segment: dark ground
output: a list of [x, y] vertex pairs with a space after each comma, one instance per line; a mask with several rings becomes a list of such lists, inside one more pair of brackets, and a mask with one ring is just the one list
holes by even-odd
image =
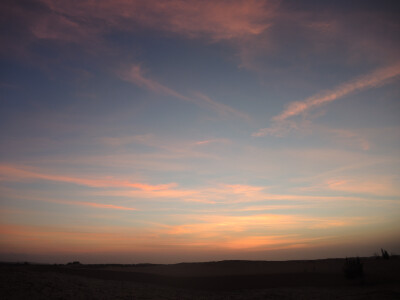
[[0, 299], [400, 299], [400, 259], [394, 258], [388, 260], [371, 258], [363, 258], [364, 276], [359, 278], [351, 279], [346, 278], [343, 271], [344, 259], [275, 262], [259, 261], [229, 261], [202, 263], [186, 263], [170, 265], [43, 265], [27, 264], [0, 264]]

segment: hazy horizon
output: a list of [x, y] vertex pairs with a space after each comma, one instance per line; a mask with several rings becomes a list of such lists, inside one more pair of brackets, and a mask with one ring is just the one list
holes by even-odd
[[172, 263], [185, 261], [318, 259], [332, 257], [371, 256], [381, 248], [400, 254], [400, 5], [395, 1], [334, 1], [254, 0], [214, 1], [152, 0], [76, 1], [44, 0], [6, 1], [0, 3], [2, 21], [1, 40], [0, 119], [0, 260], [25, 260], [54, 263], [76, 260], [86, 263]]
[[[372, 257], [381, 256], [381, 249], [385, 250], [395, 248], [395, 246], [390, 248], [373, 248], [361, 249], [354, 247], [345, 247], [342, 249], [322, 249], [320, 254], [301, 252], [300, 253], [288, 250], [270, 251], [266, 250], [262, 251], [250, 252], [246, 252], [239, 254], [223, 253], [225, 254], [215, 254], [216, 252], [196, 254], [190, 253], [164, 253], [161, 255], [152, 255], [141, 253], [118, 253], [118, 256], [114, 253], [100, 253], [56, 254], [49, 253], [43, 254], [13, 253], [2, 253], [0, 256], [0, 263], [17, 263], [60, 264], [65, 264], [76, 261], [82, 264], [166, 264], [193, 263], [202, 263], [224, 261], [303, 261], [333, 259], [343, 259], [349, 257]], [[388, 250], [389, 255], [399, 255], [398, 253]], [[397, 243], [386, 243], [390, 246]]]

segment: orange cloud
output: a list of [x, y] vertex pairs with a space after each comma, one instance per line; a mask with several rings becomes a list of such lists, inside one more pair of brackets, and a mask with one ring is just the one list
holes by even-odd
[[258, 250], [261, 248], [267, 250], [272, 250], [294, 248], [300, 248], [307, 247], [310, 243], [323, 239], [321, 238], [300, 238], [296, 235], [286, 235], [282, 236], [249, 236], [241, 238], [234, 238], [224, 243], [224, 246], [231, 249], [239, 250], [250, 249], [254, 248]]
[[29, 226], [1, 223], [0, 230], [2, 250], [24, 251], [28, 247], [34, 252], [43, 253], [47, 251], [67, 252], [86, 251], [98, 252], [113, 251], [117, 253], [123, 251], [160, 251], [161, 248], [165, 248], [178, 250], [199, 248], [204, 250], [223, 249], [229, 250], [258, 249], [272, 250], [299, 247], [317, 243], [321, 244], [333, 239], [329, 236], [305, 237], [301, 230], [315, 229], [320, 230], [335, 227], [347, 227], [355, 225], [366, 224], [366, 220], [359, 218], [318, 218], [309, 216], [264, 214], [260, 215], [240, 216], [196, 215], [174, 216], [175, 220], [183, 221], [188, 220], [198, 222], [179, 225], [153, 224], [146, 223], [146, 227], [119, 227], [115, 226], [93, 227], [73, 225], [69, 224], [65, 227], [59, 225], [55, 226]]
[[274, 195], [265, 193], [262, 191], [266, 188], [264, 187], [245, 185], [232, 185], [220, 184], [214, 187], [203, 187], [195, 189], [184, 189], [172, 188], [163, 190], [151, 191], [130, 190], [124, 191], [102, 191], [101, 195], [142, 198], [155, 198], [159, 199], [164, 198], [170, 198], [189, 202], [212, 203], [230, 203], [268, 200], [271, 199], [288, 199], [297, 196], [281, 195]]
[[[140, 199], [173, 199], [174, 201], [195, 202], [211, 204], [224, 203], [229, 204], [251, 202], [258, 202], [274, 200], [286, 200], [312, 203], [339, 201], [363, 201], [362, 198], [351, 196], [328, 196], [308, 195], [286, 194], [274, 194], [266, 191], [267, 187], [262, 186], [218, 184], [214, 186], [209, 186], [192, 189], [187, 189], [179, 188], [173, 183], [169, 184], [153, 185], [138, 183], [133, 183], [127, 180], [117, 179], [95, 179], [63, 176], [45, 173], [31, 169], [22, 168], [10, 165], [0, 165], [0, 180], [4, 181], [27, 180], [42, 180], [71, 183], [91, 187], [102, 188], [102, 191], [85, 191], [86, 195], [120, 197]], [[103, 208], [133, 210], [135, 209], [131, 208], [108, 204], [94, 204], [90, 202], [66, 202], [62, 200], [52, 200], [55, 202], [76, 205], [82, 205]], [[10, 193], [11, 197], [16, 192], [14, 191]], [[33, 199], [31, 194], [28, 199]], [[105, 188], [113, 188], [111, 191]]]
[[128, 251], [147, 250], [157, 246], [153, 244], [149, 246], [149, 241], [154, 240], [155, 236], [152, 232], [145, 230], [139, 230], [132, 228], [115, 227], [95, 228], [80, 226], [77, 228], [73, 226], [64, 227], [56, 226], [37, 226], [33, 225], [29, 226], [9, 224], [0, 224], [0, 234], [2, 237], [0, 244], [3, 251], [7, 251], [25, 252], [28, 248], [31, 253], [42, 253], [57, 252], [61, 253], [80, 252], [91, 252], [91, 253], [112, 251], [116, 252], [121, 251]]
[[285, 210], [289, 209], [289, 210], [301, 208], [308, 208], [313, 206], [309, 204], [300, 204], [292, 205], [294, 204], [290, 205], [267, 205], [249, 206], [234, 210], [237, 211], [260, 211], [279, 210]]
[[265, 187], [255, 186], [245, 185], [239, 184], [235, 184], [237, 185], [223, 185], [227, 188], [230, 189], [233, 193], [238, 194], [250, 194], [259, 192], [265, 189]]
[[93, 195], [118, 197], [156, 199], [161, 200], [164, 199], [172, 199], [176, 201], [195, 202], [212, 204], [223, 203], [227, 204], [260, 202], [274, 200], [297, 201], [317, 204], [322, 202], [353, 201], [364, 201], [365, 199], [359, 197], [349, 196], [327, 196], [309, 195], [287, 194], [274, 194], [264, 191], [265, 187], [241, 185], [221, 185], [206, 187], [202, 187], [195, 189], [185, 189], [173, 188], [165, 190], [150, 191], [132, 190], [117, 190], [96, 192], [89, 192]]
[[355, 194], [368, 194], [378, 196], [392, 196], [396, 197], [400, 196], [400, 190], [398, 186], [398, 180], [395, 178], [382, 178], [343, 178], [330, 179], [325, 182], [326, 186], [331, 190], [345, 192]]
[[[366, 225], [377, 220], [354, 217], [331, 218], [320, 218], [311, 216], [299, 215], [262, 214], [260, 215], [237, 216], [215, 215], [193, 215], [179, 216], [182, 221], [189, 221], [190, 223], [178, 225], [163, 225], [157, 231], [161, 237], [170, 241], [171, 245], [201, 246], [211, 249], [223, 249], [240, 250], [263, 249], [267, 250], [278, 249], [286, 249], [296, 247], [303, 247], [317, 243], [322, 244], [334, 238], [331, 236], [326, 236], [320, 232], [330, 228], [350, 228], [354, 226]], [[322, 235], [311, 237], [306, 237], [305, 233], [309, 230], [315, 230]]]
[[61, 182], [71, 183], [91, 187], [113, 187], [132, 188], [145, 191], [165, 190], [177, 185], [175, 183], [158, 185], [152, 185], [140, 183], [133, 183], [127, 180], [109, 179], [90, 179], [57, 175], [49, 174], [38, 172], [34, 170], [27, 170], [27, 169], [10, 165], [0, 165], [0, 180], [4, 181], [15, 180], [35, 179], [42, 180]]
[[[99, 208], [106, 208], [120, 210], [136, 210], [135, 208], [119, 206], [108, 204], [104, 204], [89, 202], [69, 202], [66, 204], [80, 205], [92, 207]], [[65, 201], [64, 203], [66, 203]]]
[[70, 205], [81, 206], [110, 209], [119, 210], [123, 210], [136, 211], [136, 208], [121, 206], [110, 204], [106, 204], [93, 202], [81, 201], [72, 201], [61, 199], [44, 197], [35, 195], [31, 193], [26, 194], [18, 191], [9, 190], [5, 189], [6, 190], [1, 190], [2, 194], [8, 198], [30, 200], [52, 203]]
[[254, 215], [239, 216], [219, 215], [187, 215], [184, 219], [198, 221], [194, 223], [170, 226], [166, 226], [165, 233], [172, 235], [186, 235], [204, 238], [205, 237], [209, 238], [218, 236], [223, 237], [231, 237], [240, 236], [256, 230], [273, 232], [275, 230], [290, 232], [295, 229], [298, 231], [303, 229], [318, 228], [328, 228], [344, 226], [352, 226], [366, 222], [363, 218], [354, 217], [340, 218], [321, 218], [310, 216], [299, 215], [267, 214], [258, 214]]

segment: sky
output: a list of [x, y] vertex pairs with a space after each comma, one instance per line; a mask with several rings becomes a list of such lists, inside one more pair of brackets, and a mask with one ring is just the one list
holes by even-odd
[[400, 8], [398, 1], [203, 0], [130, 0], [35, 0], [2, 0], [1, 4], [0, 93], [0, 260], [60, 263], [76, 260], [86, 263], [168, 263], [233, 259], [268, 260], [309, 259], [352, 256], [370, 256], [384, 248], [391, 253], [400, 253]]

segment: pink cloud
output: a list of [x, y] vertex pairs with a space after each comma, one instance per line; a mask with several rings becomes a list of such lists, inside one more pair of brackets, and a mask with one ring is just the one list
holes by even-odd
[[322, 92], [310, 97], [303, 101], [297, 101], [289, 103], [284, 111], [272, 118], [272, 126], [268, 128], [263, 128], [251, 135], [258, 137], [268, 135], [282, 136], [292, 130], [299, 128], [299, 123], [289, 120], [292, 118], [299, 115], [306, 115], [311, 110], [356, 92], [360, 92], [367, 89], [377, 87], [389, 83], [397, 78], [400, 74], [400, 63], [395, 64], [384, 68], [379, 69], [340, 85], [334, 89]]
[[[252, 202], [258, 202], [274, 200], [288, 200], [304, 202], [312, 202], [317, 203], [321, 202], [354, 201], [364, 201], [361, 198], [349, 196], [328, 196], [270, 193], [265, 190], [268, 188], [263, 186], [218, 184], [212, 186], [208, 186], [189, 189], [179, 188], [175, 183], [158, 185], [152, 185], [140, 183], [134, 183], [127, 180], [119, 179], [107, 179], [99, 178], [95, 179], [49, 174], [32, 169], [6, 165], [0, 165], [0, 181], [23, 181], [42, 180], [69, 183], [103, 189], [100, 191], [87, 191], [84, 195], [119, 197], [141, 199], [157, 199], [157, 201], [165, 199], [177, 201], [192, 202], [211, 204], [224, 203], [228, 204]], [[133, 208], [109, 204], [100, 204], [96, 203], [79, 201], [73, 202], [65, 200], [50, 199], [41, 197], [37, 197], [34, 199], [33, 195], [22, 195], [21, 198], [65, 204], [90, 206], [94, 207], [127, 210], [136, 210]], [[14, 198], [15, 191], [8, 193]], [[112, 188], [110, 191], [106, 188]]]
[[323, 184], [330, 190], [337, 191], [354, 194], [364, 194], [378, 196], [400, 197], [400, 190], [398, 186], [398, 182], [397, 178], [392, 178], [388, 177], [384, 178], [380, 177], [376, 178], [359, 178], [339, 177], [326, 180]]
[[18, 191], [6, 189], [2, 190], [2, 194], [8, 198], [17, 199], [37, 201], [51, 203], [67, 205], [82, 206], [107, 209], [122, 210], [136, 211], [137, 209], [135, 208], [110, 204], [98, 203], [94, 202], [82, 201], [73, 201], [51, 197], [51, 198], [40, 196], [42, 195], [35, 195], [35, 193], [29, 192], [31, 193], [26, 193]]
[[155, 80], [144, 76], [142, 69], [139, 65], [132, 65], [129, 70], [118, 72], [119, 77], [124, 80], [135, 84], [139, 86], [147, 89], [153, 92], [165, 95], [174, 97], [183, 101], [190, 102], [195, 104], [201, 107], [206, 107], [216, 112], [222, 116], [232, 116], [248, 120], [251, 118], [246, 114], [239, 111], [225, 104], [217, 102], [213, 100], [207, 96], [199, 92], [195, 92], [193, 97], [189, 97], [182, 94], [166, 86], [161, 84]]
[[96, 36], [97, 32], [96, 28], [92, 28], [81, 26], [76, 22], [72, 21], [71, 19], [59, 14], [48, 14], [37, 18], [32, 24], [30, 29], [35, 38], [40, 39], [59, 40], [65, 42], [79, 42], [85, 40], [92, 39]]
[[240, 184], [237, 184], [233, 185], [225, 185], [226, 188], [230, 189], [233, 193], [240, 194], [245, 194], [250, 193], [259, 192], [265, 189], [265, 187], [257, 186], [246, 185]]
[[129, 207], [120, 206], [109, 204], [105, 204], [90, 202], [84, 202], [78, 201], [80, 202], [69, 202], [66, 204], [79, 205], [93, 207], [98, 208], [102, 208], [120, 210], [128, 210], [132, 211], [137, 210], [137, 209]]
[[209, 107], [223, 116], [231, 115], [248, 121], [251, 119], [250, 116], [231, 107], [222, 103], [217, 102], [213, 100], [207, 96], [201, 93], [197, 92], [194, 93], [194, 94], [196, 98], [203, 100], [202, 104], [207, 106]]
[[[193, 202], [212, 204], [223, 203], [227, 204], [244, 203], [250, 203], [277, 200], [282, 200], [304, 202], [317, 204], [323, 202], [325, 203], [343, 201], [347, 202], [352, 201], [363, 201], [364, 199], [357, 197], [337, 195], [327, 196], [294, 194], [268, 193], [265, 187], [245, 185], [234, 185], [218, 184], [214, 186], [199, 187], [192, 189], [173, 188], [164, 190], [147, 191], [137, 190], [113, 190], [109, 191], [105, 190], [91, 192], [91, 195], [100, 196], [98, 195], [117, 197], [155, 199], [159, 200], [166, 199], [172, 199], [176, 201]], [[293, 208], [297, 208], [296, 204]]]
[[[52, 28], [51, 23], [43, 24], [40, 32], [45, 32], [48, 37], [48, 32], [58, 30], [62, 35], [67, 27], [74, 29], [69, 20], [75, 20], [83, 28], [86, 24], [80, 20], [88, 20], [97, 21], [97, 27], [99, 31], [106, 31], [107, 27], [128, 30], [135, 30], [139, 25], [145, 27], [173, 33], [193, 38], [206, 36], [214, 40], [227, 40], [250, 35], [258, 35], [267, 29], [270, 25], [270, 18], [276, 7], [277, 1], [265, 0], [257, 1], [253, 0], [225, 1], [199, 1], [167, 0], [145, 1], [135, 0], [129, 1], [125, 0], [105, 1], [74, 1], [42, 0], [52, 10], [53, 14], [64, 20], [66, 15], [68, 19], [63, 21], [62, 26]], [[50, 36], [57, 35], [54, 31]]]
[[152, 91], [158, 93], [175, 97], [181, 100], [195, 103], [196, 101], [177, 92], [161, 84], [154, 80], [144, 77], [143, 73], [139, 65], [133, 65], [128, 71], [122, 72], [119, 74], [122, 79], [126, 81], [131, 82], [141, 87], [143, 87]]
[[66, 176], [42, 173], [32, 169], [28, 169], [15, 166], [11, 165], [0, 165], [0, 180], [4, 181], [17, 180], [27, 180], [31, 179], [52, 181], [61, 182], [71, 183], [91, 187], [112, 187], [131, 188], [146, 191], [166, 190], [177, 185], [175, 183], [156, 185], [152, 185], [148, 184], [131, 182], [127, 180], [113, 179], [92, 179]]
[[[88, 162], [96, 164], [100, 164], [112, 158], [113, 164], [126, 166], [132, 162], [136, 165], [141, 165], [141, 168], [145, 168], [153, 170], [159, 170], [178, 171], [189, 168], [186, 162], [179, 162], [179, 160], [187, 158], [189, 159], [196, 158], [218, 160], [220, 157], [211, 151], [208, 151], [207, 147], [197, 147], [201, 145], [218, 144], [224, 145], [231, 142], [229, 139], [219, 138], [201, 141], [196, 141], [177, 139], [170, 137], [151, 134], [142, 134], [144, 135], [121, 136], [107, 136], [96, 138], [96, 142], [100, 142], [103, 145], [120, 148], [131, 145], [143, 145], [156, 149], [150, 153], [133, 154], [135, 153], [126, 154], [112, 155], [104, 159], [92, 156], [83, 159]], [[74, 157], [75, 162], [78, 158]]]
[[227, 139], [218, 138], [216, 139], [203, 140], [195, 142], [194, 144], [198, 146], [211, 144], [216, 143], [228, 143], [231, 141]]
[[283, 137], [291, 132], [298, 131], [303, 134], [307, 134], [312, 132], [319, 134], [322, 138], [326, 138], [330, 141], [334, 141], [335, 145], [342, 144], [352, 148], [358, 148], [366, 151], [370, 149], [371, 145], [370, 141], [367, 139], [366, 134], [356, 130], [331, 128], [318, 124], [319, 125], [313, 124], [310, 120], [304, 119], [299, 121], [287, 120], [279, 122], [273, 122], [273, 126], [268, 128], [263, 128], [252, 134], [252, 136], [259, 137], [270, 135], [278, 137]]
[[283, 121], [291, 117], [305, 113], [311, 109], [333, 101], [346, 96], [354, 92], [358, 92], [369, 88], [373, 88], [385, 84], [389, 82], [400, 74], [400, 64], [398, 63], [391, 66], [379, 69], [373, 72], [350, 81], [339, 86], [332, 90], [325, 91], [300, 102], [291, 102], [282, 113], [274, 117], [273, 116], [273, 121]]
[[351, 145], [355, 145], [359, 147], [363, 150], [365, 151], [370, 149], [370, 142], [364, 137], [351, 130], [339, 129], [325, 129], [324, 131], [332, 135], [338, 140], [342, 141], [347, 144]]

